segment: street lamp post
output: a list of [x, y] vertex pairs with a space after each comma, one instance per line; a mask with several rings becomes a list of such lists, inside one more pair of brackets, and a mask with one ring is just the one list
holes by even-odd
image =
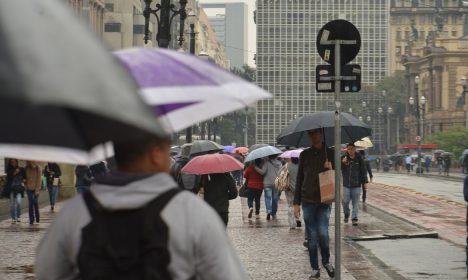
[[[385, 116], [384, 113], [384, 109], [381, 107], [379, 107], [378, 111], [380, 117], [381, 115], [383, 119], [384, 118], [387, 125], [387, 133], [386, 131], [387, 137], [385, 138], [387, 138], [385, 146], [386, 154], [390, 149], [390, 116], [393, 112], [393, 108], [389, 106], [385, 112]], [[380, 150], [382, 152], [384, 148], [384, 146], [381, 141]]]
[[[179, 45], [182, 45], [184, 38], [183, 34], [184, 30], [184, 23], [187, 16], [186, 10], [187, 0], [179, 0], [180, 7], [177, 11], [174, 4], [171, 4], [171, 0], [161, 0], [161, 4], [156, 4], [156, 9], [152, 9], [151, 6], [152, 0], [144, 0], [145, 4], [145, 8], [143, 12], [143, 16], [145, 17], [145, 33], [144, 40], [146, 45], [149, 39], [149, 20], [151, 14], [155, 15], [157, 20], [158, 32], [156, 38], [159, 47], [164, 48], [168, 48], [169, 44], [171, 40], [171, 27], [172, 21], [176, 15], [180, 15], [180, 30]], [[159, 11], [159, 17], [157, 12]]]
[[417, 173], [418, 175], [422, 173], [421, 164], [421, 144], [423, 131], [422, 130], [423, 121], [424, 107], [426, 100], [424, 96], [419, 97], [419, 90], [418, 86], [419, 82], [419, 76], [416, 76], [414, 81], [415, 85], [415, 91], [416, 97], [415, 99], [412, 95], [409, 99], [409, 104], [414, 108], [414, 112], [416, 116], [417, 122], [417, 137], [416, 141], [417, 141], [418, 163], [418, 168]]
[[463, 90], [461, 93], [460, 99], [461, 99], [464, 111], [465, 117], [465, 128], [468, 128], [468, 107], [467, 109], [468, 103], [466, 97], [468, 91], [467, 88], [467, 78], [466, 76], [462, 76], [460, 79], [460, 80]]

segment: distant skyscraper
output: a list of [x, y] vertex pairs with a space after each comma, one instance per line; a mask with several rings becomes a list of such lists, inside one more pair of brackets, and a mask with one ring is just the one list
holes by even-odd
[[[257, 0], [257, 12], [256, 16], [257, 30], [257, 84], [274, 95], [274, 99], [259, 101], [257, 109], [257, 142], [274, 144], [279, 133], [291, 120], [304, 114], [322, 110], [334, 110], [334, 104], [332, 94], [316, 93], [315, 88], [315, 67], [319, 64], [325, 64], [318, 55], [316, 48], [316, 36], [321, 27], [329, 21], [336, 19], [345, 19], [353, 23], [360, 30], [362, 42], [360, 53], [353, 62], [362, 65], [362, 93], [350, 93], [342, 94], [342, 110], [348, 112], [351, 107], [354, 115], [361, 116], [373, 126], [374, 144], [382, 141], [382, 123], [372, 110], [381, 104], [379, 95], [373, 93], [373, 86], [385, 77], [388, 72], [388, 48], [389, 0], [347, 0], [335, 1], [297, 0]], [[361, 105], [362, 100], [366, 100], [366, 108]]]
[[230, 66], [239, 68], [248, 63], [248, 7], [246, 3], [238, 2], [240, 3], [218, 3], [214, 4], [208, 3], [202, 4], [203, 9], [224, 9], [226, 13], [214, 16], [210, 16], [209, 20], [215, 31], [218, 41], [224, 45], [227, 57], [230, 62]]

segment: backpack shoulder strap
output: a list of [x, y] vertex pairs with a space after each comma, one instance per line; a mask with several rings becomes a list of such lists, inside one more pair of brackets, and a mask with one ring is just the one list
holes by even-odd
[[102, 205], [96, 199], [92, 193], [91, 191], [87, 191], [82, 194], [84, 202], [87, 207], [90, 214], [93, 219], [96, 217], [97, 213], [100, 209], [103, 209]]
[[183, 191], [177, 188], [173, 188], [165, 192], [160, 195], [147, 205], [147, 209], [151, 209], [152, 212], [155, 211], [154, 213], [158, 213], [162, 211], [162, 210], [172, 198], [180, 192]]

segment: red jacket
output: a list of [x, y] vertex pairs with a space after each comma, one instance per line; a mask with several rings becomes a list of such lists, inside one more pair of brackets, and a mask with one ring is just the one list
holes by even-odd
[[263, 183], [263, 176], [257, 172], [254, 168], [253, 164], [251, 164], [244, 172], [244, 178], [246, 178], [247, 182], [247, 187], [249, 188], [262, 190], [264, 186]]

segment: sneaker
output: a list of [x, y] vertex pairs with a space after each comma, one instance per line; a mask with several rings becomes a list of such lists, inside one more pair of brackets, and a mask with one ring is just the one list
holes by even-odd
[[301, 221], [296, 221], [296, 227], [302, 227], [302, 225]]
[[16, 220], [12, 220], [11, 224], [16, 224]]
[[352, 224], [353, 226], [357, 226], [358, 224], [358, 219], [352, 219]]
[[309, 276], [309, 280], [314, 279], [319, 279], [320, 277], [320, 271], [316, 270], [312, 270], [312, 273], [310, 277]]
[[16, 223], [21, 223], [21, 221], [22, 220], [18, 219], [17, 218]]
[[270, 220], [271, 218], [271, 214], [267, 214], [267, 218], [265, 219]]
[[248, 216], [249, 220], [250, 219], [252, 218], [253, 210], [253, 208], [250, 208]]
[[51, 206], [51, 212], [54, 212], [54, 206]]
[[344, 223], [348, 223], [349, 221], [349, 216], [347, 216], [345, 215], [344, 219]]
[[308, 242], [306, 239], [303, 243], [303, 246], [306, 248], [308, 248]]
[[328, 274], [330, 278], [334, 278], [335, 272], [334, 268], [332, 264], [328, 263], [329, 264], [324, 265], [324, 267]]

